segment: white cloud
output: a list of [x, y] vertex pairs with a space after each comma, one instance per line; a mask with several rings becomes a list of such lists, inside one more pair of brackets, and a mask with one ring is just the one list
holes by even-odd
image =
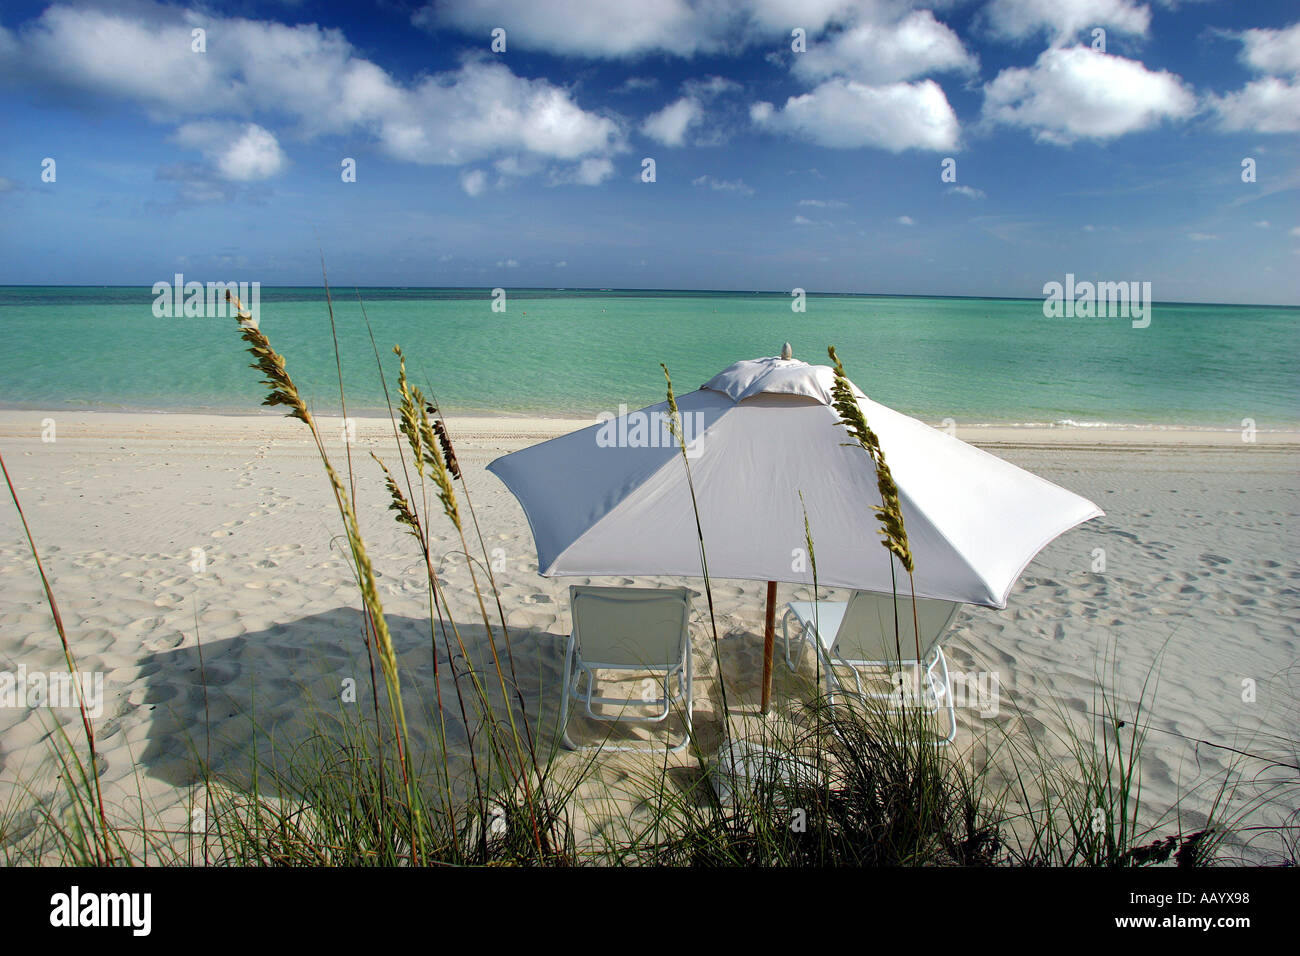
[[264, 128], [254, 123], [238, 124], [209, 121], [197, 121], [184, 124], [176, 130], [175, 140], [183, 147], [200, 151], [209, 162], [219, 178], [234, 182], [246, 182], [266, 179], [280, 172], [288, 163], [275, 136]]
[[1245, 31], [1238, 37], [1242, 42], [1241, 61], [1258, 72], [1273, 74], [1252, 81], [1240, 90], [1220, 96], [1211, 94], [1205, 98], [1208, 109], [1217, 114], [1220, 128], [1229, 131], [1252, 131], [1264, 133], [1300, 132], [1300, 22], [1282, 30], [1253, 29]]
[[[53, 6], [5, 40], [7, 73], [88, 98], [104, 98], [136, 104], [158, 122], [181, 122], [189, 118], [256, 120], [264, 130], [280, 124], [294, 137], [309, 139], [326, 133], [372, 137], [388, 156], [415, 163], [460, 165], [507, 153], [524, 153], [552, 160], [577, 161], [594, 156], [606, 157], [623, 149], [624, 131], [614, 118], [580, 108], [569, 91], [548, 82], [518, 77], [501, 61], [469, 57], [458, 68], [404, 83], [357, 54], [342, 32], [308, 24], [290, 26], [272, 22], [208, 16], [143, 0], [120, 11]], [[229, 170], [256, 174], [270, 147], [249, 142], [250, 156], [230, 159]], [[207, 29], [207, 53], [192, 53], [190, 31], [196, 25]]]
[[803, 26], [810, 34], [820, 31], [829, 23], [837, 21], [842, 22], [872, 11], [883, 4], [868, 0], [792, 0], [736, 0], [737, 5], [750, 9], [754, 24], [761, 29], [783, 33], [786, 37], [794, 26]]
[[798, 205], [819, 208], [841, 208], [847, 206], [844, 202], [837, 200], [807, 199], [803, 199], [798, 201]]
[[657, 87], [658, 81], [657, 77], [651, 76], [633, 76], [628, 78], [618, 87], [613, 90], [614, 93], [629, 93], [644, 90], [648, 90]]
[[793, 225], [810, 227], [831, 228], [835, 225], [832, 221], [821, 219], [812, 219], [801, 214], [797, 214], [792, 220]]
[[810, 45], [806, 53], [796, 56], [792, 68], [795, 75], [812, 83], [836, 75], [866, 83], [888, 83], [910, 79], [933, 72], [951, 70], [971, 73], [976, 67], [976, 61], [949, 27], [937, 21], [929, 10], [914, 11], [896, 23], [859, 22], [823, 41]]
[[[760, 43], [787, 49], [792, 27], [803, 27], [810, 41], [809, 50], [790, 61], [798, 78], [821, 85], [803, 98], [793, 98], [782, 113], [762, 103], [751, 106], [751, 119], [808, 135], [817, 142], [846, 146], [879, 145], [895, 151], [912, 147], [953, 149], [959, 136], [955, 115], [937, 84], [898, 85], [900, 81], [943, 70], [973, 71], [977, 63], [954, 32], [927, 10], [908, 11], [912, 0], [659, 0], [646, 4], [610, 3], [603, 0], [468, 0], [426, 5], [412, 19], [425, 28], [452, 27], [482, 38], [497, 26], [507, 30], [507, 45], [590, 59], [634, 57], [656, 52], [680, 56], [737, 52]], [[687, 144], [702, 119], [702, 107], [710, 98], [740, 89], [735, 81], [714, 77], [683, 83], [682, 97], [647, 118], [640, 127], [645, 135], [672, 147]], [[842, 110], [866, 115], [851, 117], [847, 132], [834, 131]], [[771, 52], [778, 64], [785, 61], [781, 53]]]
[[916, 224], [910, 216], [904, 215], [897, 218], [897, 223], [906, 226], [912, 226]]
[[1005, 69], [985, 89], [984, 117], [993, 122], [1032, 129], [1039, 140], [1063, 144], [1082, 138], [1104, 140], [1151, 127], [1165, 119], [1186, 117], [1195, 110], [1195, 97], [1178, 76], [1165, 71], [1150, 71], [1140, 62], [1093, 51], [1089, 47], [1077, 46], [1065, 49], [1050, 49], [1042, 53], [1033, 67]]
[[600, 0], [553, 0], [547, 4], [529, 0], [459, 0], [453, 3], [430, 4], [411, 17], [414, 24], [430, 30], [448, 26], [486, 38], [491, 30], [500, 26], [507, 30], [507, 51], [511, 46], [592, 58], [615, 58], [656, 51], [685, 56], [720, 49], [727, 26], [739, 24], [740, 12], [726, 3], [699, 4], [680, 0], [656, 0], [646, 3], [623, 3]]
[[1199, 232], [1191, 232], [1187, 234], [1187, 238], [1193, 241], [1201, 242], [1202, 241], [1210, 241], [1217, 240], [1220, 236]]
[[1264, 133], [1300, 132], [1300, 83], [1293, 84], [1276, 77], [1266, 77], [1249, 83], [1243, 89], [1219, 97], [1212, 94], [1207, 98], [1207, 105], [1218, 114], [1220, 128], [1230, 131], [1252, 131]]
[[[647, 136], [667, 146], [676, 147], [687, 145], [688, 134], [699, 129], [705, 117], [704, 104], [725, 95], [735, 93], [743, 89], [739, 83], [716, 75], [698, 79], [688, 79], [682, 83], [682, 96], [648, 117], [641, 125], [641, 131]], [[702, 138], [695, 135], [692, 145], [715, 145], [723, 139], [717, 131], [711, 136]]]
[[574, 182], [585, 185], [597, 185], [613, 175], [614, 169], [612, 161], [604, 157], [590, 157], [578, 163]]
[[958, 145], [960, 127], [941, 87], [932, 80], [910, 83], [902, 82], [936, 71], [974, 72], [978, 64], [954, 32], [927, 10], [917, 10], [899, 18], [899, 5], [882, 1], [848, 3], [823, 0], [807, 12], [795, 0], [765, 0], [757, 19], [775, 23], [804, 25], [812, 33], [831, 22], [839, 26], [809, 45], [807, 52], [794, 56], [790, 71], [798, 78], [817, 85], [807, 93], [789, 98], [782, 109], [764, 101], [751, 104], [750, 117], [755, 125], [835, 148], [879, 147], [896, 152], [911, 148], [952, 149]]
[[699, 124], [703, 117], [703, 110], [699, 100], [686, 95], [646, 118], [640, 130], [647, 136], [667, 146], [676, 147], [684, 145], [687, 132], [690, 128]]
[[986, 198], [986, 193], [979, 189], [966, 185], [956, 185], [949, 188], [948, 192], [954, 194], [960, 195], [972, 199], [981, 199]]
[[753, 195], [754, 190], [740, 179], [734, 180], [720, 180], [708, 175], [703, 175], [691, 181], [694, 187], [706, 187], [714, 191], [732, 192], [745, 196]]
[[699, 79], [689, 79], [683, 82], [682, 89], [687, 95], [700, 100], [709, 100], [727, 94], [738, 92], [744, 88], [738, 82], [716, 75], [712, 75]]
[[512, 258], [510, 259], [502, 260], [498, 260], [496, 264], [497, 268], [508, 268], [512, 269], [518, 267], [518, 261]]
[[567, 260], [561, 260], [554, 263], [555, 267], [560, 268], [564, 268], [568, 266]]
[[1290, 229], [1290, 234], [1295, 237], [1300, 238], [1300, 226]]
[[551, 185], [571, 184], [589, 186], [599, 185], [613, 175], [614, 165], [610, 159], [603, 157], [589, 157], [570, 167], [553, 171], [549, 180]]
[[453, 73], [426, 78], [403, 96], [404, 110], [378, 116], [381, 141], [392, 156], [418, 163], [457, 164], [478, 159], [500, 151], [519, 150], [557, 159], [574, 160], [591, 153], [607, 153], [621, 149], [621, 133], [612, 119], [580, 109], [567, 92], [542, 80], [519, 78], [501, 63], [469, 60]]
[[1288, 27], [1280, 30], [1258, 29], [1249, 29], [1240, 34], [1243, 45], [1241, 60], [1258, 72], [1275, 75], [1300, 75], [1300, 21]]
[[942, 90], [933, 80], [872, 86], [837, 78], [824, 82], [808, 93], [788, 98], [784, 108], [777, 110], [771, 103], [760, 102], [751, 106], [751, 119], [759, 126], [833, 148], [876, 147], [898, 152], [911, 148], [945, 150], [955, 148], [960, 137], [957, 119]]
[[487, 189], [487, 174], [482, 170], [464, 170], [460, 176], [460, 183], [462, 188], [467, 195], [474, 197], [481, 195]]
[[230, 101], [230, 89], [221, 90], [222, 57], [194, 54], [190, 47], [192, 25], [200, 25], [192, 13], [158, 8], [153, 17], [52, 5], [14, 37], [10, 54], [17, 73], [29, 68], [66, 89], [94, 89], [157, 109], [192, 112], [195, 101], [220, 93], [220, 108]]
[[844, 23], [892, 4], [878, 0], [654, 0], [642, 3], [589, 0], [460, 0], [427, 4], [411, 18], [417, 26], [431, 30], [448, 26], [485, 39], [496, 26], [507, 30], [507, 46], [586, 58], [624, 58], [659, 52], [684, 57], [705, 53], [735, 52], [780, 35], [788, 40], [792, 27], [803, 27], [810, 37], [823, 31], [830, 23]]
[[1131, 35], [1145, 36], [1150, 26], [1150, 10], [1148, 6], [1128, 0], [993, 0], [983, 11], [994, 33], [1005, 38], [1024, 39], [1044, 32], [1050, 35], [1053, 47], [1072, 43], [1081, 30], [1097, 27], [1107, 28]]
[[493, 162], [493, 167], [499, 175], [499, 184], [504, 185], [507, 181], [532, 175], [538, 172], [545, 164], [537, 158], [524, 155], [515, 154], [502, 157]]
[[1261, 220], [1253, 223], [1256, 227], [1266, 229], [1270, 228], [1270, 222], [1267, 220]]

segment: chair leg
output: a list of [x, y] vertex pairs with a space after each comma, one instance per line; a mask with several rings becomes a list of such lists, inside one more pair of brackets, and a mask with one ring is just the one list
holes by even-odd
[[947, 733], [942, 737], [936, 729], [934, 742], [934, 746], [945, 746], [952, 743], [955, 739], [957, 728], [955, 713], [955, 704], [946, 659], [941, 648], [936, 647], [933, 658], [928, 666], [918, 664], [918, 690], [923, 682], [936, 706], [930, 711], [938, 724], [940, 711], [947, 713]]
[[572, 668], [574, 645], [574, 639], [571, 633], [566, 646], [565, 662], [563, 672], [563, 680], [560, 719], [561, 738], [564, 746], [571, 750], [581, 750], [570, 738], [568, 732], [568, 726], [570, 699], [570, 688], [573, 677]]
[[688, 745], [693, 737], [693, 672], [690, 647], [688, 643], [686, 652], [685, 673], [685, 733], [682, 741], [678, 745], [669, 747], [669, 753], [680, 752]]
[[955, 702], [951, 686], [950, 677], [945, 656], [941, 648], [936, 646], [936, 653], [941, 672], [941, 680], [943, 689], [946, 696], [949, 728], [948, 735], [938, 743], [942, 746], [952, 743], [955, 739], [957, 731], [955, 712]]
[[784, 647], [784, 653], [786, 665], [791, 672], [796, 672], [796, 667], [790, 658], [790, 640], [788, 632], [789, 620], [793, 613], [788, 609], [783, 616], [782, 621], [782, 632]]
[[815, 638], [814, 648], [817, 659], [825, 670], [828, 706], [834, 707], [836, 695], [835, 691], [839, 684], [838, 680], [835, 676], [829, 653], [823, 651], [819, 638]]

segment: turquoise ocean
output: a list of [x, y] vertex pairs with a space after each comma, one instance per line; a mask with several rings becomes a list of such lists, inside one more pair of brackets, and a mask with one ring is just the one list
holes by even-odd
[[[790, 295], [777, 293], [509, 289], [504, 312], [495, 312], [487, 289], [333, 289], [338, 338], [350, 413], [381, 413], [385, 404], [358, 291], [391, 383], [397, 365], [391, 346], [403, 345], [412, 381], [435, 394], [445, 414], [541, 414], [582, 417], [663, 400], [662, 361], [670, 367], [678, 393], [691, 390], [737, 359], [776, 354], [788, 339], [797, 358], [824, 363], [827, 344], [835, 344], [854, 382], [874, 399], [931, 422], [1167, 426], [1237, 429], [1250, 417], [1260, 430], [1300, 428], [1300, 308], [1154, 303], [1150, 327], [1135, 330], [1125, 318], [1046, 318], [1041, 300], [809, 294], [804, 312], [792, 312]], [[153, 292], [147, 287], [60, 287], [0, 286], [0, 405], [9, 408], [234, 413], [257, 411], [264, 394], [230, 317], [155, 317]], [[337, 373], [324, 292], [319, 288], [261, 288], [260, 325], [319, 414], [338, 413]]]

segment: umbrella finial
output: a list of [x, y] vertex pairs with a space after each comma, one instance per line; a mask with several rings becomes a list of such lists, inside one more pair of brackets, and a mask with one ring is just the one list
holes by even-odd
[[780, 357], [784, 360], [791, 360], [793, 357], [792, 345], [787, 341], [783, 346]]

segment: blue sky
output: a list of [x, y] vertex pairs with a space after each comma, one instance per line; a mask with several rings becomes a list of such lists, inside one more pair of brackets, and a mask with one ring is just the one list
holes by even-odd
[[[0, 283], [149, 284], [182, 271], [188, 279], [318, 285], [321, 250], [336, 284], [748, 289], [1032, 296], [1068, 272], [1087, 279], [1151, 281], [1156, 300], [1300, 303], [1300, 5], [1282, 0], [957, 0], [929, 4], [892, 0], [669, 0], [658, 2], [505, 0], [364, 5], [310, 3], [163, 4], [7, 4], [0, 13]], [[356, 182], [342, 180], [343, 159], [356, 160]], [[490, 49], [495, 28], [505, 30], [505, 51]], [[655, 182], [643, 182], [644, 159], [655, 160]], [[1244, 159], [1254, 160], [1255, 182], [1242, 182]], [[54, 182], [42, 181], [44, 159], [54, 159]], [[943, 180], [944, 159], [955, 160], [955, 182]]]

